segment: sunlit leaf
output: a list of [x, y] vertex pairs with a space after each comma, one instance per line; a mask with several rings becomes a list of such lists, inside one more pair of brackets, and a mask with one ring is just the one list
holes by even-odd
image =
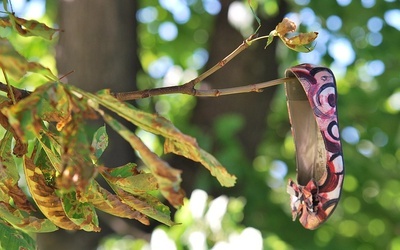
[[39, 167], [35, 166], [32, 160], [24, 155], [24, 170], [28, 187], [32, 196], [32, 197], [39, 208], [44, 215], [57, 226], [69, 230], [77, 230], [81, 228], [71, 221], [67, 216], [62, 206], [60, 198], [56, 194], [54, 188], [47, 185], [44, 177], [42, 172]]
[[46, 39], [51, 40], [56, 32], [60, 31], [59, 29], [55, 29], [51, 28], [44, 24], [35, 20], [27, 20], [22, 18], [16, 17], [13, 13], [9, 13], [9, 15], [10, 21], [13, 27], [20, 35], [25, 36], [38, 36]]
[[38, 73], [49, 79], [49, 80], [58, 81], [58, 79], [51, 71], [51, 70], [36, 62], [30, 62], [16, 51], [8, 40], [0, 38], [0, 67], [4, 70], [12, 77], [18, 80], [28, 72]]
[[25, 142], [30, 138], [31, 139], [38, 135], [43, 126], [42, 120], [53, 122], [64, 123], [70, 119], [71, 113], [70, 98], [60, 83], [49, 83], [43, 85], [38, 88], [29, 96], [21, 100], [16, 104], [11, 106], [2, 108], [1, 112], [7, 117], [10, 124], [15, 131], [19, 138]]
[[121, 102], [110, 94], [109, 90], [104, 90], [97, 93], [96, 95], [82, 91], [77, 89], [72, 86], [67, 86], [83, 95], [87, 96], [88, 98], [96, 101], [100, 104], [103, 105], [123, 118], [137, 126], [151, 133], [157, 134], [162, 136], [166, 138], [174, 138], [177, 140], [184, 140], [184, 141], [196, 144], [196, 140], [193, 138], [180, 132], [170, 121], [161, 116], [157, 114], [153, 114], [142, 111], [127, 103]]

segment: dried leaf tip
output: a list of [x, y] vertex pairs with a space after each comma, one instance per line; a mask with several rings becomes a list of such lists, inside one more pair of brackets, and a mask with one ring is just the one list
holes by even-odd
[[270, 33], [275, 36], [279, 36], [279, 37], [284, 43], [288, 48], [294, 50], [298, 52], [309, 52], [313, 50], [313, 49], [314, 48], [310, 47], [305, 46], [311, 43], [317, 38], [318, 34], [318, 32], [299, 33], [297, 36], [294, 36], [290, 38], [287, 38], [285, 34], [293, 32], [295, 31], [297, 27], [295, 23], [289, 19], [288, 18], [284, 18], [276, 27], [274, 31]]
[[283, 22], [278, 23], [278, 24], [275, 29], [279, 36], [284, 36], [288, 33], [293, 32], [295, 31], [297, 27], [295, 23], [289, 19], [287, 18], [285, 18], [281, 21]]

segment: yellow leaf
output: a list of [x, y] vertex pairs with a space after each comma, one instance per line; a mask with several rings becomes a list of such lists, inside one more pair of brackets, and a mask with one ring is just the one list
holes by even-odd
[[301, 45], [306, 45], [312, 42], [317, 38], [318, 34], [318, 32], [310, 32], [308, 33], [301, 33], [298, 35], [287, 39], [287, 44], [290, 45], [298, 46]]
[[55, 194], [55, 190], [51, 187], [46, 185], [45, 179], [42, 172], [39, 167], [35, 166], [32, 160], [24, 155], [24, 169], [27, 183], [31, 194], [35, 202], [38, 206], [42, 213], [52, 222], [57, 226], [69, 230], [77, 230], [81, 228], [74, 223], [67, 217], [63, 208], [61, 202], [60, 198]]

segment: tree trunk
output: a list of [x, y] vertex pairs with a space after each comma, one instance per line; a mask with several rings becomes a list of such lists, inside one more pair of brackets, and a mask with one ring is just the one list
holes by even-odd
[[[57, 51], [57, 63], [60, 74], [65, 74], [73, 70], [74, 72], [67, 76], [68, 83], [75, 85], [87, 91], [94, 92], [103, 89], [110, 89], [116, 92], [135, 90], [136, 73], [139, 67], [137, 55], [136, 24], [135, 14], [137, 7], [136, 1], [127, 0], [111, 2], [106, 0], [92, 0], [70, 1], [64, 0], [60, 2], [59, 11], [60, 27], [65, 31], [61, 34]], [[124, 164], [135, 159], [133, 151], [127, 142], [110, 129], [107, 129], [111, 141], [102, 159], [107, 166], [115, 166]], [[94, 129], [104, 124], [100, 122], [95, 125]]]
[[[65, 74], [73, 70], [73, 73], [67, 76], [68, 84], [73, 84], [87, 91], [94, 92], [108, 87], [114, 91], [126, 91], [135, 89], [135, 83], [136, 73], [139, 67], [136, 51], [137, 47], [136, 34], [136, 19], [137, 1], [127, 0], [114, 1], [102, 0], [81, 0], [77, 1], [59, 0], [59, 27], [65, 31], [61, 33], [57, 52], [57, 63], [60, 75]], [[106, 224], [102, 223], [102, 233], [88, 233], [83, 231], [75, 232], [66, 232], [62, 230], [49, 234], [38, 234], [38, 240], [39, 250], [54, 249], [60, 250], [69, 249], [96, 249], [100, 239], [109, 231]], [[110, 138], [109, 145], [102, 159], [106, 166], [116, 166], [135, 161], [134, 152], [130, 145], [109, 128], [108, 133]], [[105, 123], [98, 122], [90, 125], [95, 129]]]

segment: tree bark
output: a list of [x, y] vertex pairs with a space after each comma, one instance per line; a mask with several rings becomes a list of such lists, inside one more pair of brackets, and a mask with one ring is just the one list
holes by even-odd
[[[59, 44], [57, 48], [57, 65], [61, 75], [73, 70], [74, 72], [67, 76], [68, 83], [75, 85], [87, 91], [93, 92], [108, 88], [115, 92], [130, 91], [135, 90], [136, 73], [139, 67], [137, 55], [136, 22], [135, 16], [137, 1], [125, 0], [111, 2], [106, 0], [85, 0], [77, 1], [61, 0], [59, 7], [59, 14], [60, 26], [64, 31], [60, 36]], [[119, 136], [111, 129], [107, 129], [110, 139], [109, 145], [102, 158], [106, 166], [118, 166], [134, 160], [134, 153], [128, 143]], [[102, 122], [93, 124], [93, 130], [101, 126]]]

